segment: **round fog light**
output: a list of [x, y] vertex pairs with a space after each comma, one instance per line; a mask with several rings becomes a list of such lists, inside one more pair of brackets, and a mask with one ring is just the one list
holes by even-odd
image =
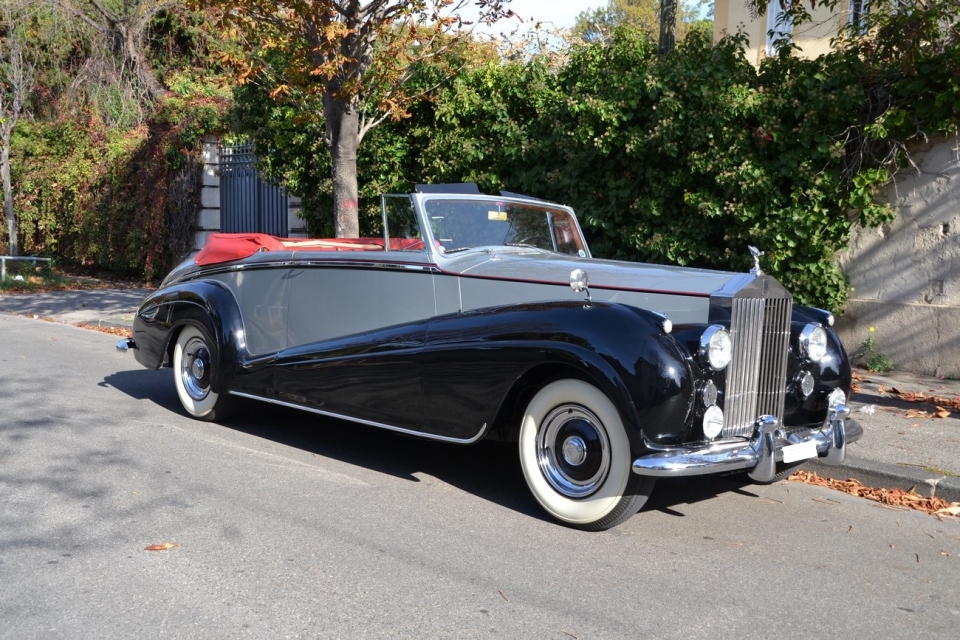
[[828, 409], [833, 409], [840, 405], [845, 405], [847, 402], [846, 395], [842, 389], [836, 388], [828, 395]]
[[710, 407], [705, 411], [703, 421], [703, 431], [706, 438], [710, 439], [714, 439], [719, 436], [723, 428], [724, 418], [723, 411], [715, 405]]
[[718, 391], [716, 384], [712, 380], [708, 380], [701, 386], [701, 400], [704, 407], [711, 407], [717, 403]]

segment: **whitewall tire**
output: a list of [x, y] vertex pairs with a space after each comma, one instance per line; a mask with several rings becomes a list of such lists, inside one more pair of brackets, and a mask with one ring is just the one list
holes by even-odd
[[196, 325], [187, 325], [180, 333], [174, 348], [173, 366], [176, 389], [183, 408], [193, 417], [202, 420], [212, 421], [226, 417], [233, 405], [233, 398], [213, 392], [210, 385], [216, 367], [220, 366], [212, 342], [205, 332]]
[[527, 483], [536, 500], [553, 517], [573, 527], [590, 530], [605, 530], [624, 521], [642, 508], [656, 480], [632, 473], [631, 448], [617, 408], [599, 389], [581, 380], [565, 379], [548, 384], [535, 395], [528, 405], [522, 419], [519, 443], [521, 466]]

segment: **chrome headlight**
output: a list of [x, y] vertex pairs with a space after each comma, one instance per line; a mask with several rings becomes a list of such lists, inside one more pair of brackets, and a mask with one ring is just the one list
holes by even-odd
[[700, 342], [699, 355], [701, 359], [706, 361], [714, 370], [723, 370], [729, 363], [732, 356], [732, 345], [730, 335], [721, 325], [711, 325], [704, 332], [701, 337]]
[[827, 335], [826, 331], [820, 324], [814, 323], [809, 323], [804, 328], [800, 334], [799, 341], [801, 356], [813, 362], [818, 362], [826, 355], [827, 349]]

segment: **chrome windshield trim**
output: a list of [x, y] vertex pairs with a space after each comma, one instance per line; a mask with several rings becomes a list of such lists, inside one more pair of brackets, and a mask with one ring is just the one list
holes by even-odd
[[237, 391], [229, 391], [231, 395], [291, 408], [349, 421], [417, 437], [433, 440], [458, 444], [473, 444], [483, 437], [487, 431], [486, 423], [474, 437], [467, 439], [461, 439], [438, 435], [353, 417], [347, 415], [275, 399]]

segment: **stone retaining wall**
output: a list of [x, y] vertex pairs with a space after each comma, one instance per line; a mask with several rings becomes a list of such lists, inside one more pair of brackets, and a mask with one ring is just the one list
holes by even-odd
[[852, 291], [844, 313], [837, 322], [837, 331], [851, 353], [872, 333], [880, 351], [891, 359], [897, 369], [944, 377], [960, 377], [960, 139], [936, 142], [914, 150], [912, 156], [917, 168], [902, 173], [888, 189], [886, 197], [900, 209], [896, 219], [889, 224], [869, 229], [855, 228], [849, 247], [838, 256], [839, 265], [850, 280]]

